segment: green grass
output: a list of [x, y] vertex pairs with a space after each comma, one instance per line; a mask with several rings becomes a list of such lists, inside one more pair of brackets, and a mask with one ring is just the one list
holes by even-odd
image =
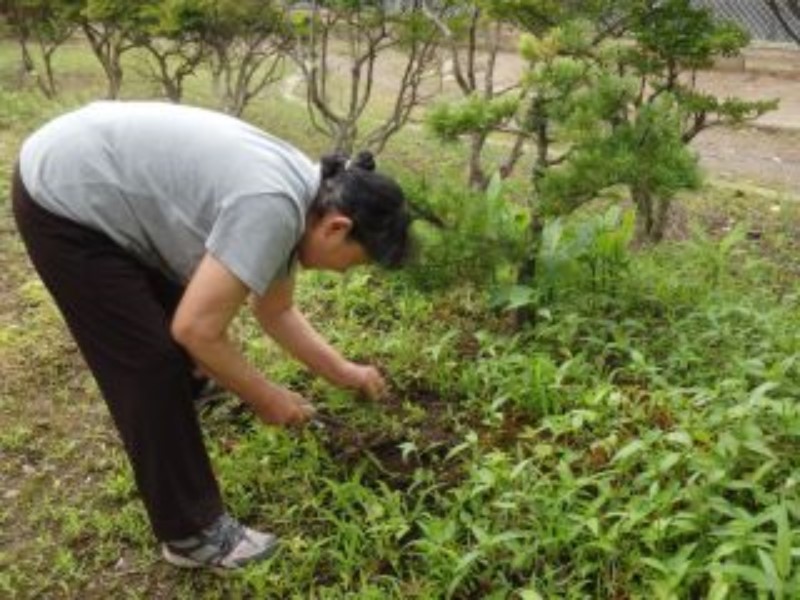
[[[161, 563], [122, 453], [99, 394], [56, 312], [27, 262], [7, 210], [8, 176], [23, 135], [53, 115], [103, 93], [99, 73], [86, 52], [71, 48], [58, 65], [64, 77], [64, 95], [54, 103], [13, 87], [12, 47], [0, 44], [0, 199], [0, 549], [0, 593], [3, 597], [350, 598], [792, 598], [800, 594], [800, 334], [800, 213], [796, 203], [713, 186], [681, 200], [686, 224], [663, 246], [628, 253], [602, 285], [594, 285], [583, 261], [567, 257], [563, 272], [539, 300], [536, 326], [515, 332], [508, 314], [491, 304], [507, 277], [486, 275], [485, 249], [469, 243], [475, 221], [442, 239], [428, 232], [426, 246], [440, 252], [411, 273], [390, 276], [368, 269], [343, 277], [303, 274], [298, 302], [314, 323], [348, 355], [379, 363], [393, 381], [393, 395], [384, 404], [368, 404], [310, 378], [261, 336], [249, 317], [235, 324], [248, 355], [266, 374], [310, 396], [332, 419], [326, 430], [287, 432], [260, 426], [232, 400], [202, 414], [208, 443], [230, 510], [248, 523], [277, 531], [284, 541], [276, 558], [232, 578], [180, 572]], [[411, 130], [394, 140], [384, 158], [387, 167], [430, 195], [431, 204], [452, 215], [467, 196], [452, 182], [462, 176], [463, 155], [457, 146], [442, 148]], [[315, 154], [326, 144], [306, 123], [304, 108], [270, 93], [249, 109], [247, 117]], [[132, 75], [126, 80], [125, 97], [147, 97], [150, 85]], [[210, 106], [207, 79], [192, 83], [188, 100]]]

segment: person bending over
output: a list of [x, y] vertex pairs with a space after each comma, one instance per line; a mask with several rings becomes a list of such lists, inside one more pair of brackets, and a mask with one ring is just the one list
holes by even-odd
[[196, 368], [242, 399], [265, 424], [298, 425], [314, 416], [314, 406], [302, 396], [269, 381], [243, 357], [228, 335], [229, 324], [250, 296], [253, 311], [264, 332], [315, 373], [334, 384], [378, 398], [387, 385], [377, 368], [348, 361], [314, 329], [293, 303], [295, 267], [341, 271], [371, 261], [391, 268], [401, 266], [409, 253], [409, 212], [402, 190], [391, 178], [376, 172], [373, 157], [364, 152], [351, 162], [335, 154], [316, 163], [286, 142], [231, 116], [198, 108], [154, 102], [97, 102], [59, 117], [43, 126], [24, 142], [13, 178], [12, 194], [14, 217], [35, 269], [55, 301], [100, 388], [122, 440], [154, 534], [161, 542], [164, 559], [178, 566], [233, 569], [269, 556], [277, 545], [276, 536], [246, 528], [226, 513], [204, 444], [192, 398], [197, 387]]

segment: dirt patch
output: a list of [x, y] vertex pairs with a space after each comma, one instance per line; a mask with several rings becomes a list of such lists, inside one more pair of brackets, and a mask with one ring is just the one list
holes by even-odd
[[[455, 483], [458, 477], [458, 470], [453, 464], [445, 464], [444, 458], [450, 450], [462, 441], [459, 422], [453, 418], [450, 408], [454, 402], [440, 396], [435, 390], [417, 386], [411, 386], [393, 394], [380, 402], [382, 410], [393, 422], [400, 424], [400, 429], [382, 427], [364, 428], [362, 424], [351, 422], [345, 417], [322, 411], [315, 425], [319, 430], [326, 448], [336, 462], [352, 468], [366, 460], [370, 461], [375, 468], [375, 475], [395, 487], [403, 487], [411, 482], [414, 472], [419, 468], [436, 468], [438, 481]], [[420, 418], [419, 411], [424, 411], [424, 417]]]

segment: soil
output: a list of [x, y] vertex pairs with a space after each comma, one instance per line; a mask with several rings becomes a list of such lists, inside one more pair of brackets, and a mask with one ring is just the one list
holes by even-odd
[[[365, 457], [371, 460], [382, 478], [399, 489], [411, 482], [414, 472], [417, 468], [440, 463], [449, 450], [462, 441], [458, 431], [459, 425], [453, 418], [449, 409], [453, 404], [452, 399], [443, 398], [436, 392], [422, 387], [413, 386], [399, 390], [381, 401], [382, 411], [404, 424], [403, 431], [388, 433], [383, 428], [365, 429], [345, 418], [323, 412], [319, 417], [317, 425], [328, 449], [338, 462], [351, 466], [359, 464]], [[422, 406], [425, 410], [425, 419], [421, 422], [406, 426], [409, 405]], [[456, 466], [439, 465], [437, 477], [440, 482], [454, 481], [458, 476]], [[404, 443], [412, 442], [417, 450], [407, 453], [403, 451]]]

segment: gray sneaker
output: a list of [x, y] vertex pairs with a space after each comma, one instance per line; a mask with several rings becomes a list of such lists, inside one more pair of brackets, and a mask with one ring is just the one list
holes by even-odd
[[219, 571], [233, 570], [267, 558], [272, 555], [277, 548], [278, 540], [273, 534], [259, 532], [245, 527], [227, 514], [223, 514], [217, 521], [194, 536], [164, 543], [162, 547], [162, 554], [165, 560], [176, 566], [187, 568], [209, 568]]

